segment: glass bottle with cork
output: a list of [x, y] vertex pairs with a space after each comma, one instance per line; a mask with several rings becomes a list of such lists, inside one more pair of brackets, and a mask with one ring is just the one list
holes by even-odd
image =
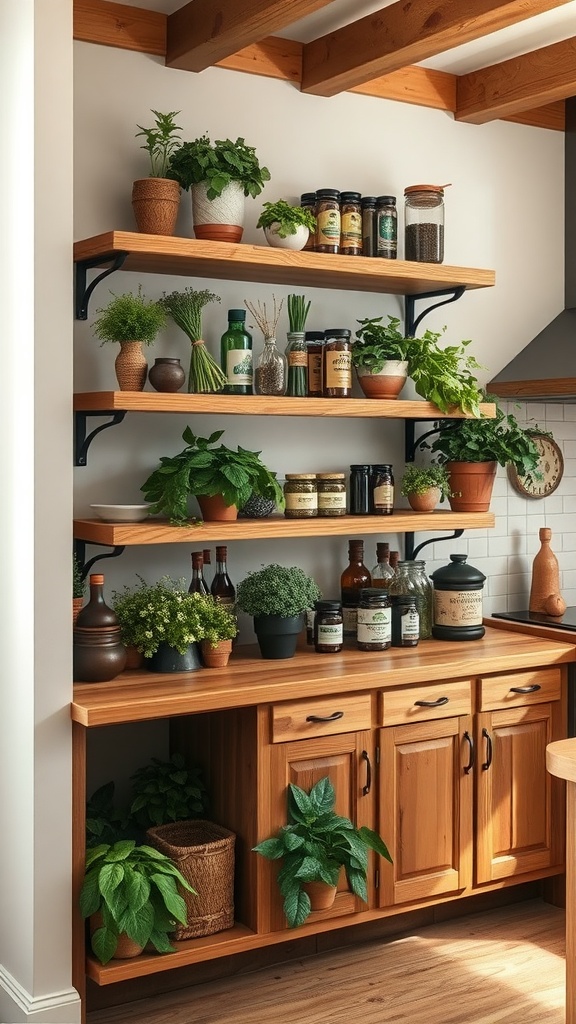
[[208, 583], [205, 568], [211, 565], [211, 549], [203, 549], [203, 576], [204, 582], [209, 593], [210, 589]]
[[221, 338], [221, 367], [227, 378], [228, 383], [225, 387], [225, 393], [240, 395], [252, 394], [253, 388], [253, 370], [252, 337], [245, 327], [246, 311], [242, 309], [229, 309], [228, 314], [228, 327]]
[[213, 580], [210, 588], [210, 592], [217, 602], [227, 606], [231, 612], [235, 611], [236, 591], [228, 574], [227, 561], [227, 546], [216, 546], [216, 568]]
[[203, 570], [203, 562], [204, 564], [203, 552], [199, 551], [191, 551], [192, 572], [192, 576], [190, 585], [188, 589], [188, 593], [197, 593], [203, 596], [207, 596], [209, 592], [204, 579]]
[[395, 573], [390, 564], [390, 551], [389, 544], [385, 542], [377, 542], [377, 563], [371, 571], [372, 583], [372, 588], [387, 589], [390, 582], [394, 577]]
[[350, 539], [348, 546], [348, 552], [349, 564], [341, 575], [341, 594], [343, 614], [344, 640], [356, 640], [357, 632], [357, 614], [360, 597], [360, 590], [371, 587], [371, 575], [364, 563], [364, 543], [362, 539]]

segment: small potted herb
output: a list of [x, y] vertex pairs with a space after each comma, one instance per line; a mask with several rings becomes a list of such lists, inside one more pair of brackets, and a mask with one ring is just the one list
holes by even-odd
[[141, 576], [137, 576], [138, 582], [134, 587], [125, 586], [121, 592], [114, 591], [112, 595], [114, 610], [120, 623], [122, 643], [134, 647], [144, 655], [146, 667], [153, 671], [192, 671], [202, 666], [195, 645], [204, 638], [204, 630], [197, 600], [198, 595], [187, 592], [184, 579], [176, 581], [166, 575], [153, 584], [148, 584]]
[[177, 133], [182, 129], [173, 121], [180, 111], [163, 113], [152, 109], [155, 119], [155, 125], [149, 129], [138, 125], [139, 130], [135, 137], [145, 137], [145, 143], [140, 147], [147, 151], [150, 159], [150, 170], [149, 177], [133, 181], [132, 204], [139, 232], [150, 234], [174, 235], [180, 200], [180, 187], [177, 181], [168, 178], [167, 173], [170, 156], [180, 144], [180, 137]]
[[268, 245], [295, 250], [302, 250], [307, 243], [310, 232], [316, 230], [316, 217], [309, 210], [299, 206], [294, 206], [281, 199], [274, 203], [265, 202], [256, 226], [264, 229]]
[[298, 637], [304, 623], [304, 613], [323, 595], [313, 578], [299, 567], [285, 567], [273, 562], [247, 575], [239, 584], [236, 595], [237, 607], [247, 614], [253, 616], [255, 629], [261, 653], [264, 658], [284, 658], [294, 656]]
[[202, 336], [202, 310], [209, 302], [220, 302], [220, 297], [208, 290], [196, 290], [188, 286], [182, 292], [174, 291], [165, 295], [158, 301], [163, 309], [188, 337], [191, 343], [191, 354], [188, 381], [188, 393], [211, 393], [221, 391], [227, 382], [227, 378], [207, 349]]
[[216, 599], [211, 595], [199, 595], [198, 604], [205, 636], [200, 643], [201, 657], [206, 668], [217, 668], [226, 666], [232, 651], [232, 642], [239, 632], [236, 618], [226, 605]]
[[419, 467], [409, 463], [406, 467], [401, 483], [401, 494], [407, 498], [411, 508], [416, 512], [432, 511], [439, 502], [450, 496], [449, 474], [445, 466], [440, 464], [434, 464], [424, 467]]
[[389, 851], [379, 834], [365, 826], [356, 829], [351, 820], [334, 812], [335, 792], [329, 777], [324, 777], [312, 787], [309, 793], [294, 784], [289, 783], [287, 801], [288, 823], [281, 827], [277, 835], [260, 843], [252, 849], [267, 859], [283, 861], [277, 879], [284, 901], [284, 912], [290, 928], [303, 925], [312, 910], [328, 908], [334, 901], [339, 876], [343, 867], [350, 889], [361, 899], [367, 903], [367, 885], [368, 851], [373, 850], [391, 863]]
[[160, 331], [166, 324], [166, 313], [157, 301], [146, 299], [140, 285], [136, 294], [130, 292], [119, 295], [111, 293], [113, 297], [107, 306], [96, 311], [99, 315], [92, 325], [95, 335], [101, 340], [101, 344], [117, 341], [120, 345], [120, 352], [115, 359], [115, 370], [120, 391], [139, 391], [143, 390], [147, 374], [147, 362], [142, 349], [142, 344], [151, 345]]

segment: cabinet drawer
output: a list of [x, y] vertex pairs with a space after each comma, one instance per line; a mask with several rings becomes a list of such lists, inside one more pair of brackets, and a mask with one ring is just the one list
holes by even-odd
[[371, 694], [355, 694], [345, 696], [325, 697], [283, 703], [271, 706], [271, 739], [273, 743], [291, 741], [370, 729], [371, 725]]
[[559, 700], [561, 695], [561, 671], [557, 668], [546, 668], [505, 674], [481, 679], [479, 691], [479, 710], [484, 711], [504, 709], [510, 707]]
[[385, 726], [396, 725], [471, 714], [471, 679], [455, 682], [426, 684], [381, 692], [381, 725]]

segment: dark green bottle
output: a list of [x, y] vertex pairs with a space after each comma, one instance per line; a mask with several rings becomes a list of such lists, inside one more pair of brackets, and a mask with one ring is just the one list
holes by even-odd
[[253, 371], [252, 338], [245, 328], [246, 311], [242, 309], [230, 309], [228, 313], [228, 328], [221, 338], [221, 367], [227, 377], [228, 383], [223, 390], [229, 394], [244, 395], [253, 393]]

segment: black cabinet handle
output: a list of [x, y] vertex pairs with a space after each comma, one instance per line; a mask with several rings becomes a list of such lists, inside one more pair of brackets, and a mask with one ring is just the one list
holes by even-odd
[[326, 716], [319, 716], [311, 715], [307, 716], [306, 721], [313, 723], [328, 723], [336, 721], [344, 717], [344, 711], [335, 711], [332, 715]]
[[490, 768], [492, 761], [493, 748], [492, 739], [486, 728], [482, 728], [482, 735], [486, 740], [486, 761], [482, 765], [482, 770], [486, 771]]
[[464, 768], [464, 773], [468, 775], [474, 766], [475, 760], [475, 751], [474, 742], [472, 736], [466, 730], [464, 733], [464, 740], [468, 741], [469, 747], [469, 760], [468, 764]]
[[367, 751], [363, 749], [361, 756], [362, 760], [366, 762], [367, 773], [366, 778], [366, 783], [362, 789], [362, 793], [364, 796], [369, 794], [371, 788], [372, 776], [372, 772], [370, 759]]
[[449, 702], [449, 697], [443, 696], [434, 701], [419, 700], [415, 701], [415, 706], [431, 708], [442, 706]]
[[521, 694], [528, 694], [536, 692], [541, 689], [541, 684], [532, 684], [524, 687], [519, 686], [510, 688], [510, 692]]

